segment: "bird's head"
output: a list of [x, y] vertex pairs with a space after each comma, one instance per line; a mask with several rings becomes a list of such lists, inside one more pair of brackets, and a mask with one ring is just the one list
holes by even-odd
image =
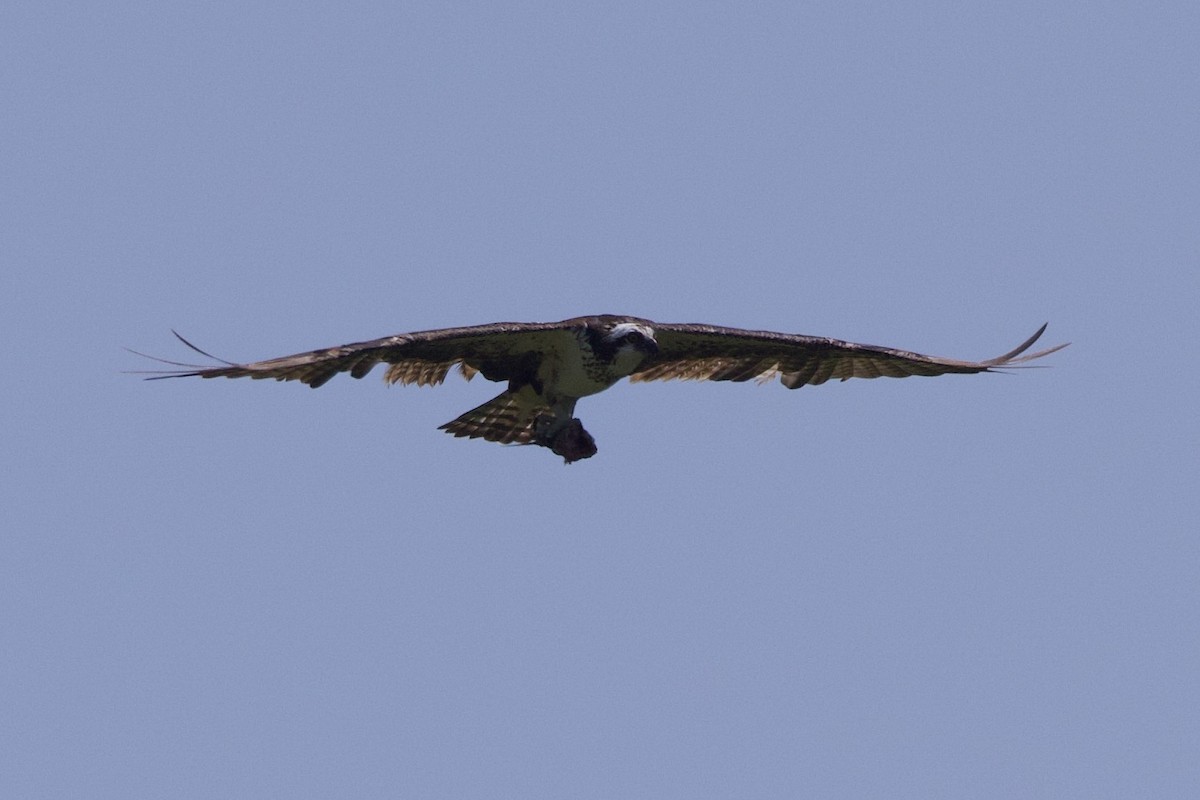
[[659, 349], [653, 328], [646, 324], [638, 322], [621, 322], [611, 326], [602, 336], [597, 349], [598, 353], [607, 359], [619, 373], [629, 374], [647, 359], [658, 355]]

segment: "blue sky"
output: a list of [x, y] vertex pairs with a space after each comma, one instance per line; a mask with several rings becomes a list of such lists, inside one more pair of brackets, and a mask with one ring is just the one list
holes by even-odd
[[[1196, 341], [1200, 256], [1200, 13], [1194, 3], [824, 4], [204, 4], [7, 4], [0, 13], [0, 325], [6, 346], [0, 521], [0, 794], [15, 797], [1191, 797], [1200, 783], [1200, 574]], [[1010, 375], [850, 382], [801, 390], [722, 384], [621, 385], [578, 406], [601, 451], [571, 468], [545, 450], [454, 440], [435, 428], [497, 392], [482, 380], [421, 390], [339, 378], [322, 388], [236, 381], [144, 383], [122, 371], [146, 366], [122, 346], [181, 358], [171, 327], [222, 357], [246, 361], [411, 330], [603, 312], [809, 333], [974, 360], [1002, 353], [1049, 319], [1048, 343], [1074, 342], [1045, 369]]]

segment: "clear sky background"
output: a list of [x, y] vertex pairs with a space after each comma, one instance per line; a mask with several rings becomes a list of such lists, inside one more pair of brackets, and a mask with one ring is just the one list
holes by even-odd
[[[1200, 788], [1200, 470], [1196, 349], [1200, 287], [1200, 7], [1195, 3], [616, 3], [70, 4], [16, 1], [0, 9], [0, 327], [4, 346], [0, 462], [0, 796], [15, 797], [1013, 798], [1195, 797]], [[604, 312], [809, 333], [975, 360], [1001, 354], [1049, 319], [1046, 343], [1074, 342], [1045, 369], [1010, 375], [846, 382], [790, 392], [777, 385], [623, 384], [578, 406], [600, 454], [568, 468], [549, 451], [451, 439], [435, 428], [499, 391], [485, 380], [420, 390], [340, 377], [322, 388], [247, 381], [145, 383], [120, 371], [148, 366], [122, 346], [188, 360], [171, 327], [224, 358], [250, 360], [412, 330]]]

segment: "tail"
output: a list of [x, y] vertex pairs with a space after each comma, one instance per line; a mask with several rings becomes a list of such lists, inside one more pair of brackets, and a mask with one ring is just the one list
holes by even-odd
[[509, 390], [438, 428], [457, 437], [482, 438], [486, 440], [508, 444], [531, 444], [534, 440], [534, 421], [540, 414], [551, 414], [552, 410], [538, 394], [528, 385], [516, 391]]

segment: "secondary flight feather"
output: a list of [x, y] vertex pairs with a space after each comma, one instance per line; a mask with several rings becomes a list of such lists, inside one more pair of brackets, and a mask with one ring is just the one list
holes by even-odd
[[154, 371], [150, 379], [189, 377], [270, 379], [301, 382], [315, 389], [342, 371], [361, 379], [379, 364], [388, 365], [384, 377], [388, 383], [439, 385], [454, 367], [468, 380], [478, 374], [488, 380], [508, 383], [505, 392], [440, 427], [455, 436], [548, 447], [568, 463], [596, 454], [595, 441], [573, 414], [578, 399], [603, 391], [627, 376], [631, 382], [658, 380], [769, 381], [776, 377], [790, 390], [836, 379], [974, 374], [1021, 366], [1068, 346], [1064, 344], [1028, 353], [1046, 329], [1045, 324], [1019, 346], [1001, 356], [978, 362], [935, 357], [902, 350], [819, 337], [696, 324], [659, 323], [630, 316], [596, 315], [549, 323], [500, 323], [408, 333], [243, 364], [228, 362], [210, 355], [176, 333], [183, 345], [221, 364], [207, 367], [154, 358], [176, 368]]

